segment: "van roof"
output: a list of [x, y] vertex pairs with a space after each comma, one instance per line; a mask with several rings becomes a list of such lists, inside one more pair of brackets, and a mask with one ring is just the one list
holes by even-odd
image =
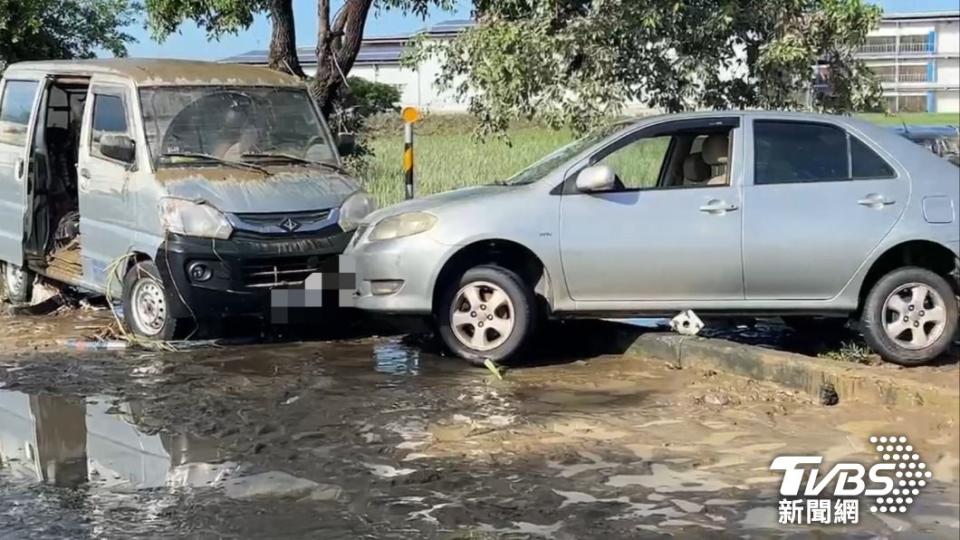
[[33, 61], [11, 64], [3, 75], [8, 77], [22, 76], [31, 73], [40, 75], [53, 74], [89, 76], [104, 74], [119, 76], [129, 79], [139, 86], [233, 85], [256, 86], [302, 86], [303, 82], [296, 77], [263, 67], [183, 60], [117, 58], [110, 59]]

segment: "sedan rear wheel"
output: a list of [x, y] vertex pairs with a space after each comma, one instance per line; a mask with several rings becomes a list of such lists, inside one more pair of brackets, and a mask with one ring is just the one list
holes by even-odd
[[439, 333], [445, 344], [452, 352], [478, 365], [488, 359], [496, 361], [507, 359], [518, 352], [532, 333], [535, 320], [535, 306], [533, 293], [517, 274], [503, 267], [491, 265], [473, 267], [448, 286], [435, 311]]
[[865, 302], [862, 317], [862, 331], [867, 342], [884, 360], [903, 365], [919, 365], [935, 358], [947, 350], [957, 330], [958, 318], [958, 306], [954, 291], [944, 277], [925, 269], [913, 267], [905, 267], [892, 272], [882, 278], [869, 293]]

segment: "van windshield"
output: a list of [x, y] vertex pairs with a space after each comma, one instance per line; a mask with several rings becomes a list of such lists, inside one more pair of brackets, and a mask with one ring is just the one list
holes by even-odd
[[140, 89], [140, 99], [147, 142], [155, 164], [159, 167], [208, 162], [212, 164], [229, 162], [260, 163], [272, 162], [301, 163], [312, 162], [334, 164], [338, 162], [330, 135], [305, 90], [256, 87], [148, 87]]

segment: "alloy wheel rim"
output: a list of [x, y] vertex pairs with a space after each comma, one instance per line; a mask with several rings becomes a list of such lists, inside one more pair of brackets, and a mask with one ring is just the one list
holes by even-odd
[[474, 281], [461, 288], [454, 297], [454, 301], [451, 307], [451, 326], [454, 336], [465, 346], [476, 351], [490, 351], [502, 345], [513, 333], [515, 326], [515, 313], [513, 304], [508, 294], [499, 286], [487, 281]]
[[882, 318], [884, 333], [897, 345], [907, 349], [918, 350], [926, 348], [937, 342], [943, 334], [947, 320], [945, 302], [939, 293], [929, 286], [921, 283], [909, 283], [899, 287], [888, 296], [884, 304]]
[[132, 295], [133, 315], [139, 328], [145, 335], [152, 336], [159, 334], [165, 325], [167, 314], [166, 300], [161, 286], [155, 281], [151, 279], [143, 279], [136, 284]]

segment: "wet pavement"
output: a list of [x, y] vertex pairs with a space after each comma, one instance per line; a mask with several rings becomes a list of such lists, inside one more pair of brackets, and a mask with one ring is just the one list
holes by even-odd
[[[594, 326], [561, 333], [554, 349], [534, 351], [501, 381], [486, 372], [429, 352], [432, 347], [394, 336], [202, 349], [186, 352], [74, 353], [33, 337], [38, 324], [46, 324], [60, 335], [80, 334], [91, 321], [65, 317], [25, 322], [1, 317], [0, 358], [0, 538], [159, 537], [489, 538], [738, 537], [904, 537], [956, 538], [960, 532], [960, 439], [957, 415], [939, 416], [923, 409], [894, 409], [846, 403], [827, 408], [774, 386], [696, 369], [675, 370], [662, 363], [593, 353], [578, 346], [597, 337]], [[906, 434], [928, 465], [933, 478], [907, 514], [872, 514], [864, 501], [859, 525], [808, 529], [777, 524], [779, 475], [768, 470], [773, 457], [784, 454], [822, 454], [826, 461], [876, 462], [878, 458], [867, 438], [884, 434]]]

